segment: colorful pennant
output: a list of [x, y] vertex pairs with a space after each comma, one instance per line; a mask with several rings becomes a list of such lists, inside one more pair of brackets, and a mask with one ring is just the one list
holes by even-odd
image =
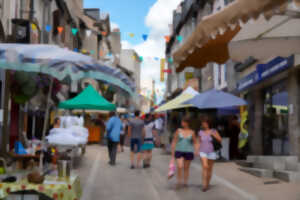
[[155, 57], [154, 60], [159, 61], [159, 58], [157, 57]]
[[91, 50], [90, 53], [92, 55], [96, 52], [93, 50]]
[[173, 58], [169, 58], [168, 61], [169, 63], [173, 63]]
[[51, 25], [46, 25], [45, 30], [48, 32], [50, 32], [52, 28]]
[[92, 32], [91, 30], [86, 30], [86, 33], [87, 37], [91, 37], [90, 36]]
[[73, 49], [75, 50], [73, 51], [78, 52], [78, 49], [76, 48]]
[[140, 56], [139, 58], [142, 63], [144, 59], [143, 60], [143, 56]]
[[164, 36], [166, 42], [168, 43], [170, 40], [170, 36]]
[[143, 34], [142, 36], [145, 42], [148, 38], [148, 35], [147, 34]]
[[104, 53], [103, 50], [100, 50], [99, 54], [101, 58], [102, 56], [103, 58]]
[[135, 35], [134, 33], [129, 33], [129, 35], [132, 39]]
[[72, 34], [75, 36], [77, 34], [78, 30], [77, 28], [72, 28]]
[[182, 36], [178, 35], [180, 36], [177, 36], [176, 38], [178, 42], [182, 42], [183, 39]]
[[87, 53], [87, 50], [86, 49], [82, 49], [81, 52], [83, 53]]
[[107, 32], [103, 31], [101, 33], [102, 36], [107, 36]]
[[31, 24], [32, 31], [33, 30], [37, 30], [37, 26], [35, 24]]
[[57, 29], [58, 33], [63, 33], [61, 32], [65, 29], [61, 26], [58, 26]]

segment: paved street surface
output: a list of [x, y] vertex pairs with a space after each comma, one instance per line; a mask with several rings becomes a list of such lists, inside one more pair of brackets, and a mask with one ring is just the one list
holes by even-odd
[[[212, 189], [204, 194], [201, 190], [201, 169], [199, 161], [195, 161], [191, 168], [190, 184], [188, 189], [175, 191], [175, 178], [169, 182], [166, 178], [170, 156], [165, 155], [161, 155], [160, 150], [155, 150], [152, 168], [147, 170], [141, 169], [129, 170], [129, 151], [128, 149], [123, 153], [118, 154], [117, 164], [114, 168], [108, 165], [107, 149], [99, 145], [88, 146], [86, 154], [82, 160], [79, 168], [74, 171], [80, 175], [83, 192], [82, 200], [94, 200], [98, 199], [113, 200], [161, 200], [193, 200], [197, 199], [210, 200], [240, 200], [247, 199], [251, 200], [262, 199], [269, 199], [277, 195], [278, 199], [291, 199], [300, 200], [299, 185], [283, 183], [268, 185], [264, 185], [263, 180], [244, 173], [239, 171], [235, 165], [219, 163], [216, 164], [216, 174], [213, 179], [212, 184]], [[281, 189], [282, 188], [281, 192], [275, 192]]]

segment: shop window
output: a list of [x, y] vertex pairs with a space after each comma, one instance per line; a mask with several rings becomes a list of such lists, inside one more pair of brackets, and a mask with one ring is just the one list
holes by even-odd
[[289, 155], [290, 151], [289, 148], [288, 123], [288, 94], [286, 86], [286, 81], [282, 81], [264, 90], [264, 107], [263, 130], [263, 139], [264, 155]]

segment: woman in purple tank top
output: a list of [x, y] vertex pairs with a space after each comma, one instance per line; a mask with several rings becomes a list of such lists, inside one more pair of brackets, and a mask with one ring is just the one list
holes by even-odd
[[215, 130], [211, 128], [211, 122], [209, 118], [203, 118], [201, 122], [202, 129], [203, 130], [199, 131], [199, 136], [200, 152], [199, 152], [201, 160], [202, 166], [202, 178], [203, 192], [205, 192], [209, 189], [209, 185], [212, 175], [214, 160], [218, 159], [217, 158], [217, 155], [214, 149], [212, 141], [213, 141], [213, 137], [218, 141], [221, 143], [222, 139], [218, 132]]

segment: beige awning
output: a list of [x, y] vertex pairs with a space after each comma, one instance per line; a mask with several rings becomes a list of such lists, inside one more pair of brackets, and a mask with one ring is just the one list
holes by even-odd
[[216, 13], [203, 18], [203, 19], [197, 26], [195, 30], [183, 45], [178, 48], [173, 55], [174, 61], [177, 66], [177, 72], [182, 71], [185, 67], [190, 66], [198, 68], [202, 68], [209, 62], [225, 63], [229, 58], [228, 48], [227, 46], [230, 41], [239, 31], [241, 22], [245, 23], [252, 18], [257, 19], [262, 12], [268, 20], [275, 12], [284, 12], [287, 4], [287, 0], [236, 0], [222, 10]]

